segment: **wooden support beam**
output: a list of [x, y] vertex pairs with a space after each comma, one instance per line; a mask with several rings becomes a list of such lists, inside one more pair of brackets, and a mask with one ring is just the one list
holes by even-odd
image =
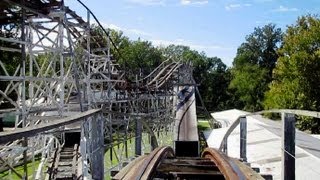
[[222, 152], [225, 152], [223, 153], [227, 155], [228, 153], [228, 137], [224, 139], [223, 138], [222, 144], [223, 142], [223, 147]]
[[282, 180], [295, 180], [295, 115], [293, 114], [282, 113], [282, 123], [283, 127], [282, 142]]
[[137, 117], [135, 120], [135, 154], [136, 156], [140, 156], [142, 153], [141, 146], [142, 148], [142, 128], [141, 119]]
[[79, 113], [70, 117], [68, 117], [47, 123], [38, 125], [36, 126], [23, 128], [21, 129], [17, 129], [13, 131], [7, 132], [1, 132], [0, 135], [0, 144], [3, 144], [14, 140], [23, 138], [24, 137], [30, 137], [42, 132], [56, 128], [66, 125], [81, 121], [88, 117], [93, 116], [93, 115], [101, 112], [101, 109], [93, 109], [85, 112]]
[[0, 157], [0, 161], [8, 167], [10, 168], [8, 169], [11, 169], [18, 177], [22, 179], [23, 177], [16, 171], [14, 167], [10, 166], [7, 162]]
[[240, 120], [240, 159], [245, 162], [247, 162], [247, 121], [246, 117], [241, 117]]

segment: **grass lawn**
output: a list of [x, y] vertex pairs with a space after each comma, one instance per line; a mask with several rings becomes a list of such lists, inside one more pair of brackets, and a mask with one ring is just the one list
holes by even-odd
[[[20, 178], [13, 172], [12, 171], [10, 176], [10, 172], [9, 170], [1, 173], [0, 174], [0, 179], [3, 180], [20, 180]], [[41, 161], [37, 160], [34, 163], [34, 164], [31, 162], [27, 164], [28, 179], [32, 179], [33, 173], [34, 171], [34, 167], [36, 171], [37, 169], [37, 168], [40, 162]], [[24, 166], [22, 165], [15, 168], [15, 170], [22, 176], [24, 172]]]
[[[132, 138], [127, 140], [128, 154], [128, 158], [126, 157], [125, 148], [125, 143], [123, 142], [119, 143], [119, 145], [115, 145], [113, 148], [112, 156], [112, 160], [111, 161], [110, 154], [110, 149], [108, 149], [105, 153], [104, 157], [105, 175], [105, 179], [110, 179], [110, 169], [117, 166], [121, 162], [130, 161], [130, 158], [134, 158], [135, 154], [135, 139], [133, 136]], [[157, 139], [159, 146], [168, 145], [172, 146], [173, 144], [173, 134], [170, 132], [167, 133], [163, 132], [158, 135]], [[149, 138], [147, 133], [143, 133], [142, 142], [142, 153], [150, 153], [151, 149], [150, 143], [149, 142]], [[2, 173], [0, 173], [0, 180], [20, 180], [20, 178], [13, 172], [12, 171], [10, 175], [10, 171], [6, 171]], [[32, 178], [34, 170], [34, 167], [36, 171], [41, 160], [36, 160], [34, 164], [32, 162], [28, 163], [27, 168], [28, 166], [28, 174], [29, 178], [27, 179], [32, 179]], [[23, 175], [24, 170], [24, 166], [23, 165], [15, 168], [16, 171], [21, 175]]]
[[[111, 179], [110, 174], [110, 170], [115, 167], [116, 170], [118, 168], [116, 168], [119, 164], [119, 162], [126, 162], [124, 161], [130, 162], [130, 158], [134, 158], [135, 156], [135, 139], [133, 136], [132, 138], [127, 140], [128, 154], [128, 158], [126, 158], [125, 149], [125, 143], [123, 142], [118, 145], [113, 146], [112, 161], [110, 158], [110, 149], [107, 150], [104, 157], [105, 175], [105, 179], [107, 180]], [[173, 146], [173, 141], [172, 143], [173, 138], [172, 133], [163, 133], [165, 132], [161, 133], [157, 137], [158, 144], [159, 146], [168, 145]], [[146, 153], [150, 153], [151, 149], [151, 146], [149, 142], [149, 138], [147, 133], [143, 133], [142, 142], [142, 154]]]
[[203, 119], [199, 119], [198, 122], [198, 130], [201, 131], [210, 130], [211, 129], [208, 121]]

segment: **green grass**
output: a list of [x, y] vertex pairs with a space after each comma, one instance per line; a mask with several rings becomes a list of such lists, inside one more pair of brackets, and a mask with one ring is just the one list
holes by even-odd
[[[125, 145], [124, 141], [118, 145], [113, 146], [112, 161], [111, 161], [110, 157], [111, 157], [110, 153], [110, 149], [107, 150], [104, 157], [105, 170], [106, 174], [105, 175], [105, 179], [107, 180], [111, 179], [109, 172], [110, 169], [119, 165], [119, 162], [129, 161], [130, 161], [129, 158], [134, 158], [135, 156], [135, 139], [133, 136], [132, 138], [127, 140], [128, 154], [128, 158], [126, 158], [125, 149], [124, 151]], [[168, 145], [172, 146], [173, 145], [172, 136], [173, 138], [172, 133], [160, 133], [157, 137], [158, 144], [159, 146]], [[148, 135], [147, 133], [143, 133], [142, 140], [142, 147], [143, 153], [150, 153], [151, 149], [151, 147], [149, 141]], [[117, 156], [119, 160], [118, 162]]]
[[203, 131], [210, 130], [211, 129], [208, 121], [206, 120], [201, 120], [203, 119], [199, 120], [198, 121], [198, 129], [199, 131]]
[[[127, 154], [129, 156], [126, 156], [125, 147], [125, 142], [119, 142], [119, 143], [120, 144], [116, 145], [113, 146], [112, 151], [112, 156], [110, 154], [110, 147], [105, 153], [104, 158], [105, 170], [106, 174], [105, 175], [105, 179], [107, 180], [111, 179], [109, 172], [111, 169], [119, 165], [120, 162], [129, 161], [129, 159], [134, 157], [135, 155], [135, 138], [133, 137], [129, 139], [128, 138], [127, 143], [128, 151]], [[148, 136], [147, 134], [143, 134], [142, 141], [142, 146], [144, 146], [143, 142], [144, 143], [148, 142]], [[150, 152], [150, 147], [148, 151], [148, 147], [143, 148], [144, 152]], [[114, 141], [114, 144], [117, 144], [118, 142], [116, 141]]]
[[[125, 150], [125, 143], [120, 141], [119, 145], [116, 145], [113, 147], [112, 160], [111, 162], [110, 153], [110, 149], [108, 149], [105, 153], [104, 158], [105, 170], [111, 169], [111, 168], [116, 166], [121, 162], [125, 161], [129, 161], [129, 158], [133, 158], [135, 155], [135, 139], [133, 136], [131, 139], [127, 140], [128, 152], [128, 158], [126, 158]], [[167, 133], [161, 132], [157, 138], [157, 139], [159, 146], [168, 145], [172, 146], [173, 144], [173, 134], [171, 133]], [[149, 141], [148, 135], [147, 133], [143, 133], [142, 142], [142, 147], [143, 153], [150, 153], [151, 149], [151, 147]], [[20, 178], [13, 172], [11, 172], [11, 176], [9, 171], [4, 171], [6, 172], [0, 173], [0, 180], [19, 180]], [[32, 179], [33, 171], [33, 163], [28, 163], [27, 168], [28, 166], [28, 179]], [[23, 175], [24, 170], [24, 166], [23, 165], [15, 168], [16, 171], [21, 175]], [[40, 162], [39, 160], [36, 160], [34, 164], [36, 171]], [[110, 179], [110, 176], [109, 171], [105, 171], [107, 172], [105, 175], [105, 179]], [[116, 141], [113, 143], [115, 144], [118, 142]]]
[[[0, 179], [3, 180], [20, 180], [20, 178], [12, 171], [10, 176], [10, 170], [6, 171], [5, 171], [1, 173], [0, 174]], [[28, 179], [32, 179], [33, 174], [34, 170], [33, 168], [35, 168], [36, 171], [37, 169], [37, 168], [40, 162], [41, 161], [37, 160], [34, 163], [34, 164], [31, 162], [27, 164]], [[24, 173], [24, 166], [22, 165], [15, 168], [15, 169], [22, 177]]]

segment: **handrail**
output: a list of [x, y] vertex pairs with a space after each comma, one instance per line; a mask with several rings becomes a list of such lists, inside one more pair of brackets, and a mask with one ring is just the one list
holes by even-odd
[[320, 112], [314, 111], [305, 110], [293, 109], [272, 109], [268, 110], [265, 110], [252, 113], [252, 115], [258, 114], [271, 113], [286, 113], [299, 115], [303, 116], [307, 116], [311, 117], [320, 118]]
[[240, 116], [238, 116], [238, 117], [231, 125], [225, 134], [223, 138], [219, 147], [219, 151], [223, 151], [222, 150], [225, 144], [225, 142], [229, 136], [237, 126], [237, 124], [238, 126], [240, 122], [240, 118], [245, 116], [242, 115]]
[[0, 144], [6, 143], [20, 138], [33, 136], [39, 133], [66, 125], [81, 121], [85, 118], [101, 112], [101, 109], [93, 109], [91, 110], [87, 110], [89, 111], [79, 113], [70, 117], [66, 117], [52, 122], [38, 125], [32, 127], [28, 127], [20, 129], [18, 129], [8, 132], [1, 132], [0, 135]]
[[311, 117], [320, 118], [320, 112], [314, 111], [305, 110], [291, 109], [269, 109], [271, 110], [267, 110], [259, 111], [255, 112], [244, 115], [240, 115], [231, 125], [225, 134], [223, 138], [219, 147], [219, 151], [223, 151], [222, 150], [224, 146], [225, 142], [229, 136], [237, 126], [240, 122], [240, 118], [249, 116], [258, 115], [266, 113], [286, 113], [299, 115], [303, 116], [307, 116]]

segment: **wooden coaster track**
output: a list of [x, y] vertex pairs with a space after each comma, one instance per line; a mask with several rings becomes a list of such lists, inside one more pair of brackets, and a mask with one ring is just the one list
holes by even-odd
[[237, 160], [226, 156], [214, 149], [210, 148], [205, 149], [200, 157], [176, 157], [172, 148], [168, 146], [164, 146], [156, 149], [148, 155], [142, 156], [138, 158], [118, 173], [113, 179], [140, 179], [144, 180], [155, 179], [186, 179], [191, 180], [220, 179], [235, 180], [253, 179], [258, 180], [263, 178], [249, 167]]

